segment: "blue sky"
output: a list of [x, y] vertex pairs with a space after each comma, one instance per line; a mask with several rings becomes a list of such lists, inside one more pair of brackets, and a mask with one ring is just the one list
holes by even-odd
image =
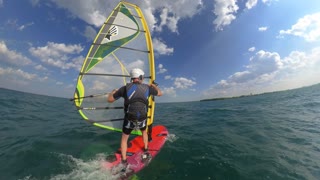
[[[140, 6], [148, 22], [152, 34], [157, 72], [157, 81], [164, 94], [158, 101], [191, 101], [207, 98], [237, 96], [289, 89], [320, 83], [320, 1], [310, 0], [208, 0], [204, 1], [198, 0], [174, 1], [170, 0], [156, 1], [147, 0], [143, 1], [133, 0], [131, 2]], [[94, 37], [109, 14], [119, 1], [89, 0], [0, 0], [0, 87], [40, 94], [69, 98], [73, 96], [77, 77], [81, 66]]]

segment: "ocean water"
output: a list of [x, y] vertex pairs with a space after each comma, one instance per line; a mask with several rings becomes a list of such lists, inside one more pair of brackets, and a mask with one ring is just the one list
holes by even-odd
[[[293, 90], [226, 100], [198, 102], [174, 103], [158, 103], [156, 107], [155, 124], [161, 124], [166, 126], [171, 134], [168, 140], [156, 158], [152, 161], [150, 165], [134, 176], [133, 179], [148, 180], [195, 180], [229, 179], [242, 180], [270, 179], [315, 180], [320, 179], [320, 84], [309, 87]], [[0, 180], [55, 180], [110, 179], [110, 173], [100, 168], [99, 161], [112, 153], [119, 147], [120, 133], [112, 132], [92, 126], [82, 120], [72, 103], [67, 99], [37, 95], [2, 89], [0, 89]]]

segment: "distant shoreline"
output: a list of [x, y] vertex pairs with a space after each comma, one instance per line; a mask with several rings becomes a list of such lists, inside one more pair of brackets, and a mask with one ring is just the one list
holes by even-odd
[[240, 98], [253, 96], [257, 96], [262, 95], [275, 93], [280, 92], [295, 90], [309, 87], [316, 86], [320, 85], [320, 83], [312, 85], [308, 86], [305, 86], [298, 88], [283, 90], [270, 92], [266, 92], [258, 94], [243, 95], [239, 96], [227, 97], [222, 97], [216, 98], [204, 99], [200, 100], [200, 102], [205, 101], [215, 101], [222, 100], [235, 99]]
[[[246, 97], [253, 96], [258, 96], [259, 95], [266, 94], [268, 93], [264, 93], [260, 94], [257, 94], [245, 95], [230, 97], [223, 97], [217, 98], [205, 99], [199, 100], [202, 101], [214, 101], [221, 100], [234, 99]], [[270, 93], [274, 93], [272, 92], [267, 92]]]

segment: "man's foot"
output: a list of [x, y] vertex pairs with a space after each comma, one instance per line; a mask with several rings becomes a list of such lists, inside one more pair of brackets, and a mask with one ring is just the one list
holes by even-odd
[[152, 157], [150, 153], [146, 151], [141, 155], [141, 160], [143, 163], [148, 162], [150, 161]]
[[126, 165], [128, 164], [127, 159], [123, 160], [121, 160], [121, 164]]
[[121, 172], [124, 173], [126, 171], [128, 164], [127, 160], [121, 160], [121, 165], [122, 167]]
[[148, 148], [143, 148], [143, 152], [148, 152]]

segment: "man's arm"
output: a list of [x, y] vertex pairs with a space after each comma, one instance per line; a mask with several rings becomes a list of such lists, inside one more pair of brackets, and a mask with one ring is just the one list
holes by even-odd
[[158, 94], [157, 92], [157, 96], [162, 96], [162, 92], [159, 87], [154, 84], [150, 84], [150, 86], [156, 90], [157, 90]]
[[115, 95], [113, 94], [117, 92], [117, 89], [114, 89], [113, 91], [108, 94], [107, 102], [108, 101], [110, 103], [114, 102], [115, 100], [113, 95]]

